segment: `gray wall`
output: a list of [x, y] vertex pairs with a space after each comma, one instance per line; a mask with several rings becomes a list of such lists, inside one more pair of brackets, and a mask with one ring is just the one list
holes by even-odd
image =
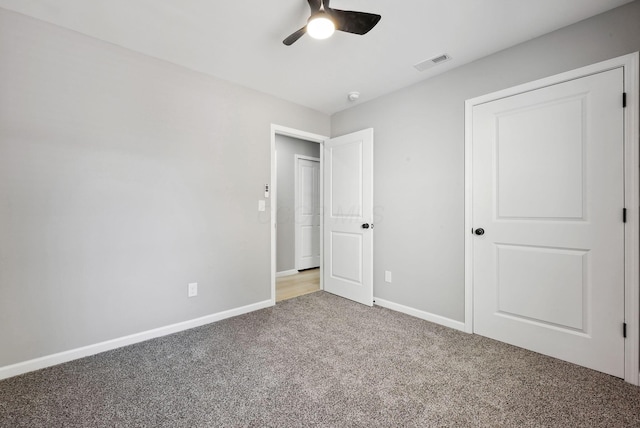
[[[376, 297], [456, 320], [464, 321], [464, 100], [477, 96], [640, 50], [640, 0], [622, 7], [495, 54], [415, 85], [334, 115], [331, 120], [333, 137], [372, 126], [375, 131], [374, 196], [378, 214], [374, 250], [374, 293]], [[384, 283], [384, 269], [393, 271], [393, 284]]]
[[320, 144], [281, 135], [276, 135], [277, 165], [277, 229], [276, 268], [277, 272], [281, 272], [295, 269], [295, 179], [294, 154], [320, 158]]
[[[270, 296], [270, 232], [268, 212], [259, 214], [256, 207], [270, 178], [270, 123], [326, 135], [330, 132], [329, 116], [14, 13], [0, 9], [0, 326], [0, 367], [15, 363], [267, 300]], [[187, 299], [188, 282], [199, 282], [199, 297]]]

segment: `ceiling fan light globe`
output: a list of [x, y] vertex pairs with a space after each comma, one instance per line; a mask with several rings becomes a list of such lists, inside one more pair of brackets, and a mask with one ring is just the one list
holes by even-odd
[[335, 31], [335, 25], [332, 20], [322, 13], [315, 16], [309, 19], [307, 26], [307, 33], [312, 37], [316, 39], [326, 39], [330, 37]]

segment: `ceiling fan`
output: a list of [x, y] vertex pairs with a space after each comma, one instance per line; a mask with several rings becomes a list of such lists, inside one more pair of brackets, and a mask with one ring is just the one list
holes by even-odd
[[322, 39], [330, 37], [335, 30], [361, 35], [368, 33], [381, 19], [380, 15], [362, 12], [352, 11], [347, 11], [329, 8], [330, 0], [307, 0], [311, 9], [311, 14], [306, 25], [283, 40], [284, 45], [290, 46], [306, 33], [315, 38]]

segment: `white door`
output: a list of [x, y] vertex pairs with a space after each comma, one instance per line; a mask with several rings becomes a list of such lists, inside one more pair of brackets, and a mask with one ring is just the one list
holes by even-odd
[[623, 109], [621, 101], [623, 90], [623, 69], [619, 68], [478, 105], [473, 108], [473, 207], [473, 276], [474, 332], [489, 337], [620, 377], [624, 377], [624, 226]]
[[319, 159], [295, 155], [295, 246], [296, 270], [302, 270], [318, 267], [320, 263], [320, 166]]
[[328, 140], [324, 143], [324, 258], [324, 290], [369, 306], [373, 306], [373, 133], [373, 129], [369, 129]]

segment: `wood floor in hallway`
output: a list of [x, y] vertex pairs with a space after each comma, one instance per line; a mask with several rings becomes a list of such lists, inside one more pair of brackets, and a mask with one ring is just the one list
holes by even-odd
[[276, 302], [278, 302], [318, 291], [320, 290], [320, 271], [319, 267], [314, 269], [305, 270], [293, 275], [277, 278], [276, 279]]

